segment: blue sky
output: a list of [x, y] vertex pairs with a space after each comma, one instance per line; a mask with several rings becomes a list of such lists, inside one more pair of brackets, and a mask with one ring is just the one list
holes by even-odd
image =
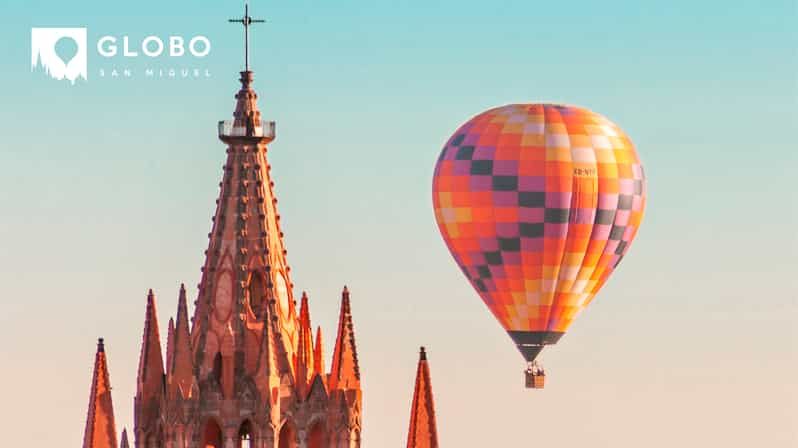
[[[447, 446], [520, 446], [528, 439], [555, 446], [659, 447], [684, 446], [794, 446], [798, 440], [796, 292], [795, 130], [798, 126], [798, 18], [795, 2], [646, 2], [419, 1], [253, 2], [253, 12], [270, 20], [253, 31], [253, 65], [262, 113], [278, 122], [278, 140], [269, 148], [295, 285], [310, 293], [314, 321], [333, 331], [341, 286], [350, 285], [365, 388], [364, 447], [384, 447], [404, 444], [418, 345], [428, 345], [443, 443]], [[0, 8], [0, 134], [1, 273], [0, 354], [3, 364], [0, 419], [16, 430], [6, 435], [9, 445], [25, 445], [35, 433], [41, 445], [76, 445], [81, 441], [95, 337], [106, 336], [119, 426], [130, 426], [146, 288], [156, 289], [163, 328], [176, 307], [178, 284], [196, 285], [224, 156], [214, 123], [231, 115], [241, 62], [241, 29], [225, 21], [240, 14], [240, 2], [6, 1]], [[616, 121], [635, 141], [649, 176], [649, 204], [642, 230], [621, 267], [565, 338], [544, 356], [550, 383], [540, 394], [521, 390], [520, 357], [457, 269], [438, 234], [431, 209], [430, 176], [441, 145], [462, 122], [488, 108], [509, 102], [555, 101], [583, 105]], [[90, 81], [71, 86], [30, 69], [31, 26], [86, 26], [89, 30]], [[214, 46], [204, 60], [101, 60], [90, 44], [105, 33], [139, 40], [147, 35], [206, 35]], [[207, 67], [212, 78], [193, 80], [100, 79], [93, 70], [111, 66]]]

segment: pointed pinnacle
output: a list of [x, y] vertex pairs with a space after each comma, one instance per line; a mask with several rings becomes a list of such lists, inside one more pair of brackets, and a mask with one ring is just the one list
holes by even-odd
[[360, 374], [357, 356], [357, 350], [348, 289], [345, 287], [342, 295], [338, 328], [331, 366], [330, 379], [330, 385], [331, 389], [342, 389], [359, 388], [360, 384]]
[[148, 294], [141, 350], [139, 361], [137, 394], [144, 393], [148, 398], [153, 394], [157, 394], [162, 377], [164, 373], [162, 353], [160, 343], [160, 337], [157, 319], [157, 313], [155, 297], [151, 289]]
[[117, 441], [110, 382], [106, 355], [104, 349], [103, 339], [99, 337], [94, 366], [94, 370], [90, 392], [89, 402], [83, 441], [83, 448], [106, 447], [115, 447]]
[[321, 326], [318, 326], [316, 332], [314, 352], [314, 367], [315, 373], [323, 377], [325, 373], [324, 358], [323, 352], [324, 348], [323, 343], [323, 339]]
[[420, 350], [420, 359], [418, 364], [411, 414], [407, 443], [407, 448], [437, 448], [438, 446], [434, 400], [431, 383], [429, 366], [426, 360], [426, 352], [423, 346]]
[[[179, 295], [178, 304], [178, 308], [176, 318], [176, 324], [181, 323], [181, 320], [187, 318], [187, 297], [185, 286], [181, 284]], [[182, 314], [186, 314], [185, 316]]]
[[167, 334], [167, 349], [165, 363], [165, 367], [167, 376], [171, 373], [172, 369], [174, 352], [174, 347], [175, 327], [174, 320], [171, 316], [168, 323]]
[[127, 431], [124, 427], [121, 436], [120, 448], [129, 448], [129, 444], [128, 440]]

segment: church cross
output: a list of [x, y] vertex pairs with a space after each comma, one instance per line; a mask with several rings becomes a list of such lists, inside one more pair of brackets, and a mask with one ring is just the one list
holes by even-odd
[[239, 19], [229, 19], [228, 21], [231, 23], [239, 23], [243, 24], [244, 28], [244, 32], [245, 56], [245, 71], [249, 73], [249, 30], [250, 26], [254, 23], [264, 23], [266, 20], [254, 19], [249, 15], [248, 8], [248, 0], [245, 4], [245, 13], [243, 17]]

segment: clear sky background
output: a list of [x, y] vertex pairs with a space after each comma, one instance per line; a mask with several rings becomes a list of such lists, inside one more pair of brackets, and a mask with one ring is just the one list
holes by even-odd
[[[405, 443], [418, 345], [428, 346], [442, 447], [528, 446], [571, 447], [798, 447], [798, 303], [795, 172], [798, 119], [798, 18], [795, 1], [476, 1], [462, 0], [403, 1], [269, 2], [254, 0], [253, 11], [271, 21], [253, 32], [253, 66], [263, 114], [278, 121], [279, 138], [269, 150], [295, 285], [311, 295], [313, 321], [325, 327], [329, 359], [342, 285], [350, 285], [364, 388], [364, 447], [398, 447]], [[175, 309], [180, 281], [195, 294], [225, 153], [215, 134], [215, 122], [231, 116], [241, 61], [241, 29], [225, 21], [240, 14], [240, 2], [5, 0], [0, 7], [0, 301], [0, 425], [6, 446], [79, 446], [82, 440], [96, 337], [106, 336], [118, 429], [132, 426], [132, 407], [147, 288], [158, 293], [162, 334]], [[487, 108], [508, 103], [550, 100], [587, 106], [620, 124], [636, 143], [650, 180], [647, 216], [630, 253], [594, 303], [557, 346], [544, 352], [549, 382], [543, 391], [523, 390], [521, 357], [457, 268], [439, 236], [431, 206], [431, 173], [442, 144], [461, 123]], [[73, 87], [29, 70], [31, 26], [88, 26], [90, 79]], [[103, 35], [208, 35], [214, 48], [205, 60], [101, 61], [90, 44]], [[110, 66], [209, 67], [211, 80], [100, 80], [95, 69]]]

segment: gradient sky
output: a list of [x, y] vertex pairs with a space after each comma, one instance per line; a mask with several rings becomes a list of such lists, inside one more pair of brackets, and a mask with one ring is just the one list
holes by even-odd
[[[405, 442], [418, 345], [428, 346], [442, 447], [528, 446], [571, 447], [789, 447], [798, 445], [798, 303], [795, 171], [798, 121], [798, 18], [795, 1], [482, 1], [458, 0], [404, 1], [268, 2], [253, 0], [253, 11], [271, 21], [253, 32], [253, 66], [262, 113], [278, 122], [278, 140], [269, 148], [295, 285], [310, 294], [314, 322], [324, 326], [330, 351], [342, 285], [350, 286], [364, 388], [364, 447], [401, 447]], [[225, 19], [240, 15], [240, 2], [5, 0], [0, 8], [0, 168], [0, 298], [0, 420], [6, 446], [79, 446], [82, 439], [96, 337], [106, 337], [118, 429], [132, 426], [132, 407], [147, 288], [157, 292], [162, 333], [175, 308], [180, 281], [195, 294], [225, 153], [215, 134], [215, 121], [231, 116], [241, 61], [241, 31]], [[439, 236], [431, 208], [431, 173], [442, 144], [461, 123], [487, 108], [510, 102], [555, 101], [583, 105], [616, 121], [635, 141], [649, 177], [648, 213], [629, 255], [592, 305], [557, 346], [545, 352], [548, 381], [545, 391], [523, 390], [521, 357], [458, 270]], [[88, 26], [90, 82], [58, 82], [30, 70], [30, 28], [34, 26]], [[205, 60], [101, 61], [90, 44], [103, 35], [208, 35], [214, 48]], [[109, 66], [208, 67], [213, 77], [200, 80], [100, 80], [94, 70]]]

